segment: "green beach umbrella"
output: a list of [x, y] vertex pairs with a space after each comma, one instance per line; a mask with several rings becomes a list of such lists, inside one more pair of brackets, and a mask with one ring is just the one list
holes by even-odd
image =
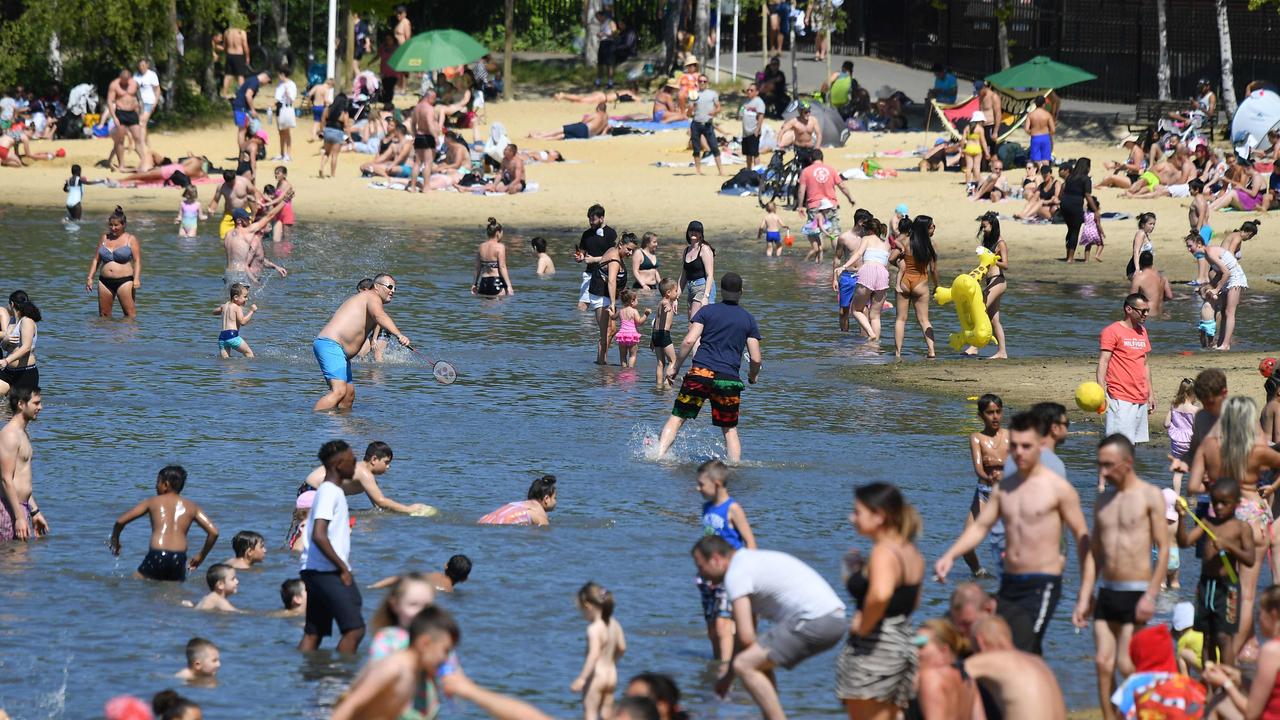
[[457, 30], [447, 29], [429, 31], [414, 36], [398, 48], [389, 59], [390, 66], [395, 70], [401, 72], [429, 72], [448, 67], [468, 64], [479, 59], [489, 52], [487, 48], [465, 33]]
[[1074, 66], [1057, 62], [1046, 56], [1038, 56], [1025, 63], [1014, 66], [986, 77], [987, 82], [1000, 87], [1007, 88], [1056, 89], [1078, 83], [1096, 79], [1095, 75]]

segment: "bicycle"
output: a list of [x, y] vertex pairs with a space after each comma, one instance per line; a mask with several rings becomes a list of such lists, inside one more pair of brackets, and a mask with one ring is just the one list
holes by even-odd
[[773, 154], [765, 170], [758, 195], [759, 204], [763, 208], [775, 200], [782, 199], [786, 210], [795, 210], [798, 205], [799, 176], [802, 169], [797, 155], [793, 153], [790, 160], [785, 160], [785, 149], [776, 149]]

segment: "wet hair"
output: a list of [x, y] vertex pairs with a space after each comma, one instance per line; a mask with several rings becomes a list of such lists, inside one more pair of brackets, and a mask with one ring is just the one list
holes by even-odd
[[855, 488], [854, 494], [856, 500], [870, 510], [884, 515], [886, 525], [894, 529], [908, 540], [913, 540], [922, 530], [922, 520], [917, 510], [907, 502], [897, 487], [889, 483], [873, 482]]
[[730, 476], [728, 466], [722, 461], [718, 459], [712, 459], [700, 464], [697, 470], [699, 476], [706, 475], [718, 484], [727, 486]]
[[187, 185], [183, 192], [183, 199], [189, 203], [197, 200], [199, 196], [198, 193], [198, 189], [193, 185]]
[[458, 554], [449, 558], [446, 565], [444, 573], [455, 585], [466, 581], [468, 578], [473, 566], [472, 562], [466, 555]]
[[235, 569], [228, 565], [223, 563], [216, 563], [210, 566], [206, 573], [206, 581], [210, 591], [216, 591], [216, 586], [220, 583], [224, 583], [235, 573]]
[[211, 641], [202, 637], [197, 636], [190, 639], [187, 643], [185, 649], [185, 653], [188, 667], [191, 667], [200, 656], [209, 651], [218, 649], [216, 645]]
[[16, 290], [9, 295], [9, 302], [16, 310], [20, 314], [25, 318], [29, 318], [38, 323], [42, 318], [40, 310], [31, 301], [27, 293], [22, 290]]
[[1148, 220], [1152, 220], [1156, 219], [1156, 214], [1152, 212], [1144, 212], [1138, 215], [1137, 221], [1137, 225], [1140, 229], [1144, 225], [1145, 225]]
[[1024, 411], [1013, 416], [1009, 428], [1010, 432], [1018, 431], [1016, 432], [1034, 431], [1038, 435], [1043, 437], [1047, 435], [1047, 431], [1042, 422], [1040, 417], [1029, 411]]
[[1001, 397], [995, 394], [987, 393], [979, 397], [977, 403], [977, 407], [979, 414], [983, 413], [993, 404], [1003, 409], [1003, 401]]
[[660, 294], [664, 296], [673, 288], [677, 287], [676, 281], [670, 278], [665, 278], [659, 282], [658, 289]]
[[503, 226], [493, 217], [489, 217], [487, 221], [486, 231], [489, 238], [495, 238], [499, 233], [503, 232]]
[[980, 220], [990, 224], [990, 231], [982, 231], [982, 237], [981, 244], [987, 249], [994, 252], [1001, 238], [1001, 232], [1000, 223], [998, 217], [995, 213], [986, 213]]
[[280, 588], [280, 598], [285, 609], [293, 609], [295, 603], [294, 601], [302, 596], [305, 590], [305, 585], [300, 578], [292, 578], [282, 582]]
[[527, 495], [527, 499], [540, 501], [556, 493], [556, 476], [548, 474], [535, 479], [530, 486]]
[[265, 546], [265, 538], [259, 533], [252, 531], [240, 531], [233, 537], [231, 542], [234, 553], [237, 558], [243, 558], [252, 549], [260, 545]]
[[601, 204], [593, 204], [588, 210], [588, 218], [603, 218], [605, 215], [605, 210]]
[[949, 619], [931, 619], [922, 623], [920, 629], [929, 631], [932, 636], [932, 641], [948, 649], [958, 657], [967, 654], [970, 648], [969, 641]]
[[1204, 402], [1221, 394], [1227, 389], [1227, 379], [1225, 373], [1219, 368], [1208, 368], [1198, 373], [1194, 380], [1194, 391], [1198, 400]]
[[539, 236], [531, 239], [530, 243], [536, 253], [547, 253], [547, 243], [545, 239]]
[[370, 628], [376, 632], [380, 628], [398, 626], [397, 616], [391, 605], [393, 599], [397, 601], [405, 595], [408, 587], [415, 583], [427, 585], [434, 591], [434, 587], [426, 574], [415, 572], [409, 572], [398, 576], [379, 605], [370, 619]]
[[1128, 437], [1121, 433], [1113, 433], [1103, 438], [1099, 443], [1098, 448], [1100, 450], [1105, 447], [1112, 446], [1119, 448], [1123, 455], [1131, 461], [1134, 459], [1134, 455], [1135, 447], [1133, 443]]
[[1194, 388], [1194, 381], [1189, 378], [1183, 378], [1180, 382], [1179, 386], [1174, 396], [1173, 405], [1176, 406], [1195, 399]]
[[713, 556], [722, 556], [726, 557], [734, 552], [734, 548], [723, 538], [718, 535], [706, 535], [697, 541], [691, 550], [691, 554], [696, 554], [708, 559]]
[[380, 441], [372, 441], [367, 447], [364, 454], [364, 461], [367, 462], [376, 458], [389, 461], [393, 460], [393, 453], [391, 448], [387, 443]]
[[920, 215], [913, 219], [909, 244], [912, 257], [919, 263], [925, 263], [936, 261], [937, 256], [929, 234], [929, 229], [933, 224], [932, 218], [925, 215]]
[[180, 465], [169, 465], [164, 467], [158, 472], [157, 479], [158, 482], [164, 482], [173, 491], [180, 494], [184, 488], [188, 476], [185, 468]]
[[374, 286], [374, 281], [370, 278], [363, 278], [358, 282], [357, 287], [357, 291], [363, 291], [372, 289]]
[[1204, 187], [1204, 182], [1197, 178], [1194, 178], [1187, 183], [1189, 189], [1192, 195], [1196, 195], [1200, 194]]
[[1244, 221], [1238, 230], [1240, 232], [1245, 232], [1255, 236], [1258, 232], [1261, 224], [1260, 221], [1254, 220]]
[[1259, 595], [1259, 601], [1261, 608], [1264, 612], [1268, 612], [1275, 613], [1280, 611], [1280, 585], [1273, 584], [1262, 591]]
[[350, 447], [345, 441], [334, 439], [323, 444], [317, 454], [319, 460], [327, 467], [336, 456], [350, 449]]
[[600, 609], [603, 622], [608, 623], [612, 617], [614, 610], [614, 599], [612, 593], [604, 587], [594, 582], [588, 582], [579, 589], [577, 596], [577, 601], [580, 606], [593, 606]]
[[460, 629], [456, 621], [448, 611], [436, 606], [428, 606], [418, 613], [411, 622], [409, 628], [410, 644], [423, 635], [447, 635], [455, 646], [460, 640]]
[[228, 288], [228, 293], [229, 299], [234, 299], [238, 297], [243, 293], [247, 293], [249, 289], [248, 285], [238, 282], [234, 282]]
[[1152, 267], [1154, 263], [1154, 257], [1152, 252], [1148, 250], [1140, 252], [1138, 265], [1139, 269], [1146, 269]]
[[628, 720], [661, 720], [661, 715], [656, 703], [648, 697], [626, 696], [616, 701], [614, 708], [614, 718], [620, 718], [624, 717]]
[[118, 220], [123, 225], [127, 225], [127, 216], [121, 205], [117, 205], [109, 217], [109, 220]]
[[[634, 290], [628, 289], [623, 289], [620, 294], [620, 303], [624, 306], [628, 306], [635, 302], [638, 296]], [[634, 235], [632, 237], [634, 240]]]
[[1255, 443], [1255, 439], [1259, 426], [1259, 410], [1257, 404], [1252, 398], [1245, 396], [1234, 396], [1227, 399], [1223, 406], [1219, 422], [1220, 434], [1220, 460], [1222, 467], [1218, 475], [1229, 477], [1241, 483], [1245, 480], [1250, 452]]
[[179, 720], [185, 717], [189, 710], [199, 709], [199, 705], [171, 689], [166, 689], [155, 694], [152, 699], [152, 709], [156, 720]]

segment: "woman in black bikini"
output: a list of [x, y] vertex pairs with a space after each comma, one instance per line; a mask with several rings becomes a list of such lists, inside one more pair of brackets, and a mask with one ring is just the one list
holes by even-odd
[[[997, 343], [997, 353], [990, 358], [1003, 359], [1008, 358], [1004, 331], [1000, 318], [1000, 301], [1007, 288], [1007, 280], [1005, 274], [1008, 268], [1008, 252], [1007, 245], [1002, 237], [997, 212], [988, 212], [981, 217], [978, 235], [983, 247], [997, 256], [996, 263], [989, 267], [982, 284], [985, 306], [992, 325], [993, 335]], [[972, 346], [965, 349], [965, 354], [976, 355], [979, 349]]]
[[1052, 171], [1050, 167], [1044, 165], [1039, 171], [1042, 180], [1026, 193], [1026, 204], [1020, 213], [1016, 213], [1014, 217], [1025, 221], [1034, 220], [1049, 220], [1057, 209], [1058, 203], [1059, 183], [1052, 176]]
[[660, 264], [656, 255], [658, 248], [658, 237], [656, 233], [646, 232], [641, 238], [639, 251], [633, 254], [631, 258], [631, 273], [634, 280], [633, 286], [638, 289], [656, 289], [662, 278], [658, 268]]
[[101, 237], [99, 245], [95, 249], [85, 284], [86, 292], [94, 292], [94, 274], [101, 270], [98, 286], [99, 313], [101, 317], [111, 317], [114, 300], [118, 298], [123, 315], [127, 318], [136, 317], [136, 291], [140, 288], [141, 262], [140, 244], [136, 237], [126, 231], [127, 219], [122, 207], [118, 206], [108, 219], [108, 231]]
[[626, 267], [626, 260], [631, 257], [638, 247], [637, 239], [634, 233], [624, 231], [614, 247], [608, 249], [598, 258], [584, 257], [585, 262], [595, 264], [590, 276], [588, 290], [591, 295], [608, 298], [608, 302], [595, 310], [599, 333], [597, 358], [594, 364], [607, 365], [607, 353], [614, 329], [614, 323], [618, 313], [618, 295], [627, 287], [628, 273]]
[[488, 239], [477, 248], [475, 278], [471, 290], [472, 294], [494, 297], [504, 294], [513, 296], [514, 290], [509, 277], [506, 260], [506, 249], [502, 242], [503, 236], [503, 226], [491, 216], [488, 220], [487, 231]]

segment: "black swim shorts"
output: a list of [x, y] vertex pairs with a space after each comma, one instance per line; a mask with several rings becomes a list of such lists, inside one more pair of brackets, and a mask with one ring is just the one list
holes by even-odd
[[415, 134], [414, 139], [414, 149], [434, 149], [437, 145], [437, 140], [432, 134]]
[[564, 139], [588, 139], [590, 136], [590, 132], [586, 123], [582, 122], [569, 124], [562, 127]]
[[1094, 607], [1094, 618], [1098, 620], [1123, 624], [1134, 624], [1136, 620], [1136, 607], [1146, 590], [1131, 591], [1102, 588], [1098, 593]]
[[125, 127], [135, 126], [139, 124], [139, 114], [135, 111], [124, 110], [116, 109], [115, 114], [116, 118], [121, 125]]
[[997, 613], [1007, 621], [1011, 629], [1015, 646], [1025, 652], [1041, 654], [1042, 641], [1049, 622], [1061, 597], [1062, 584], [1060, 575], [1038, 574], [1006, 574], [1002, 576], [997, 598]]
[[226, 56], [226, 68], [227, 74], [234, 76], [244, 77], [250, 74], [248, 65], [243, 54], [232, 54], [228, 53]]
[[337, 571], [327, 572], [304, 570], [299, 574], [307, 591], [307, 603], [304, 628], [304, 635], [330, 636], [335, 620], [341, 633], [363, 628], [365, 624], [362, 615], [362, 598], [356, 584], [344, 585]]
[[757, 135], [747, 135], [742, 138], [741, 143], [741, 151], [744, 156], [755, 157], [759, 156], [759, 147], [760, 137]]
[[1207, 636], [1216, 635], [1233, 635], [1238, 631], [1241, 599], [1241, 589], [1239, 583], [1232, 583], [1226, 578], [1202, 575], [1196, 590], [1194, 628]]
[[172, 581], [181, 582], [185, 581], [187, 572], [187, 556], [185, 552], [179, 552], [151, 549], [137, 568], [137, 572], [145, 578], [160, 581]]

